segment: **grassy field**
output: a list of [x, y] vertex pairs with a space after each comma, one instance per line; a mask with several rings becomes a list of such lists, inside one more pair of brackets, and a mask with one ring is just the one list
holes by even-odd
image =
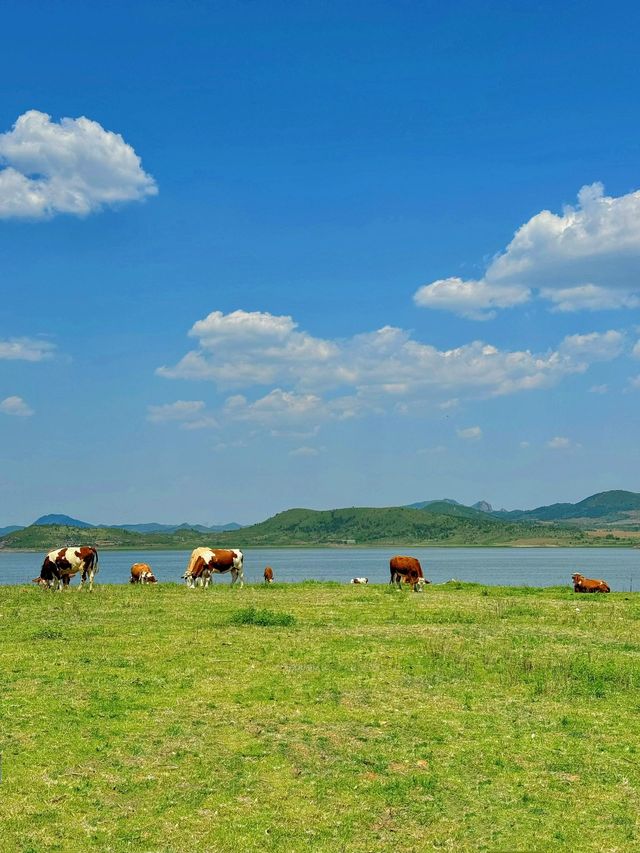
[[385, 588], [312, 583], [231, 589], [222, 581], [207, 593], [165, 584], [156, 587], [98, 586], [95, 592], [46, 593], [29, 587], [0, 587], [0, 741], [3, 759], [0, 792], [0, 850], [19, 853], [50, 851], [153, 851], [159, 853], [274, 851], [545, 851], [632, 851], [640, 849], [640, 595], [577, 596], [566, 589], [534, 590], [450, 584], [429, 587], [423, 595]]

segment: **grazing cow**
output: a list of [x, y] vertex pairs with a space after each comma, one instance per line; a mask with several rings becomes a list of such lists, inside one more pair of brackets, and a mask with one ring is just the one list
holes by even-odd
[[273, 570], [270, 566], [267, 566], [264, 571], [264, 579], [265, 583], [273, 583], [274, 579], [274, 575]]
[[186, 581], [189, 588], [193, 588], [197, 585], [202, 585], [207, 589], [212, 574], [222, 574], [231, 571], [232, 585], [239, 579], [241, 589], [244, 584], [243, 565], [243, 552], [237, 549], [213, 549], [206, 547], [201, 547], [193, 550], [187, 568], [183, 577]]
[[413, 557], [396, 555], [390, 559], [390, 584], [396, 584], [399, 589], [403, 581], [411, 585], [415, 592], [421, 592], [424, 585], [430, 582], [424, 578], [423, 572], [419, 561]]
[[574, 587], [574, 592], [579, 593], [594, 593], [598, 592], [605, 593], [610, 593], [610, 588], [607, 583], [602, 580], [592, 579], [586, 578], [579, 573], [574, 573], [572, 576]]
[[152, 570], [148, 564], [142, 563], [136, 563], [131, 566], [131, 571], [130, 584], [153, 584], [157, 583], [157, 580], [153, 574]]
[[353, 584], [368, 584], [368, 578], [364, 577], [359, 577], [351, 579], [350, 583]]
[[74, 547], [58, 549], [50, 552], [46, 555], [38, 578], [34, 578], [33, 582], [38, 583], [45, 588], [60, 590], [69, 586], [71, 577], [81, 571], [80, 590], [88, 577], [90, 592], [93, 588], [94, 578], [98, 571], [98, 554], [96, 548], [83, 546]]

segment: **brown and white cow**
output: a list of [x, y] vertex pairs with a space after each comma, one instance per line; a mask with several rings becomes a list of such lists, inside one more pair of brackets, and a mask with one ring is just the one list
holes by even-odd
[[360, 584], [367, 584], [369, 583], [368, 578], [364, 577], [357, 577], [351, 579], [350, 583], [353, 584], [359, 585]]
[[130, 583], [133, 584], [153, 584], [157, 583], [157, 580], [153, 574], [151, 567], [145, 563], [136, 563], [131, 566], [130, 574], [131, 572]]
[[390, 559], [390, 584], [396, 584], [399, 589], [403, 581], [411, 585], [415, 592], [420, 592], [425, 584], [430, 583], [424, 576], [420, 562], [416, 558], [408, 556], [397, 555]]
[[602, 580], [592, 579], [586, 578], [579, 573], [574, 573], [572, 577], [574, 588], [574, 592], [579, 593], [594, 593], [598, 592], [605, 593], [610, 593], [610, 588], [606, 582]]
[[274, 579], [274, 575], [272, 567], [267, 566], [264, 571], [264, 579], [265, 583], [273, 583]]
[[85, 546], [76, 546], [72, 547], [53, 550], [45, 556], [39, 577], [32, 580], [46, 588], [60, 590], [69, 586], [71, 577], [81, 571], [81, 578], [79, 589], [81, 589], [85, 581], [89, 579], [89, 591], [93, 589], [94, 578], [98, 571], [98, 554], [96, 548]]
[[238, 549], [214, 549], [206, 547], [201, 547], [193, 550], [186, 570], [183, 576], [189, 588], [193, 588], [197, 585], [201, 585], [207, 588], [212, 574], [221, 574], [231, 572], [233, 586], [239, 579], [241, 588], [244, 584], [243, 565], [243, 553]]

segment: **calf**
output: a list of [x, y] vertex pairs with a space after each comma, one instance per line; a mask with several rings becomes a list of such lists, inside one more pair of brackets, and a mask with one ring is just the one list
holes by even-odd
[[58, 549], [50, 552], [45, 556], [39, 577], [32, 580], [45, 588], [60, 590], [69, 586], [71, 577], [78, 572], [82, 572], [79, 588], [83, 587], [84, 581], [89, 580], [89, 591], [93, 589], [94, 578], [98, 571], [98, 554], [96, 548], [83, 546]]
[[352, 579], [351, 579], [350, 583], [353, 584], [368, 584], [368, 578], [364, 577], [357, 577]]
[[586, 578], [579, 573], [574, 573], [572, 577], [574, 588], [574, 592], [579, 593], [594, 593], [598, 592], [605, 593], [610, 593], [610, 588], [607, 583], [602, 580], [592, 579]]
[[425, 579], [423, 573], [420, 563], [417, 559], [413, 557], [397, 555], [390, 559], [390, 584], [396, 584], [399, 589], [403, 581], [411, 585], [415, 592], [421, 592], [424, 585], [430, 582]]
[[149, 565], [144, 563], [136, 563], [131, 566], [130, 574], [131, 572], [130, 583], [133, 584], [155, 584], [157, 581]]
[[273, 583], [274, 579], [274, 575], [273, 570], [270, 566], [267, 566], [264, 571], [264, 579], [265, 583]]

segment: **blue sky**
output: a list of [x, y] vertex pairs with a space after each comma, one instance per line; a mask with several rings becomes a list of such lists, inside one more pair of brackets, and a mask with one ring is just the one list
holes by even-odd
[[394, 505], [444, 496], [514, 508], [579, 498], [608, 487], [640, 490], [637, 421], [640, 386], [640, 205], [637, 34], [640, 12], [632, 3], [505, 3], [305, 2], [73, 3], [5, 3], [0, 47], [0, 526], [57, 510], [92, 521], [252, 522], [292, 506]]

